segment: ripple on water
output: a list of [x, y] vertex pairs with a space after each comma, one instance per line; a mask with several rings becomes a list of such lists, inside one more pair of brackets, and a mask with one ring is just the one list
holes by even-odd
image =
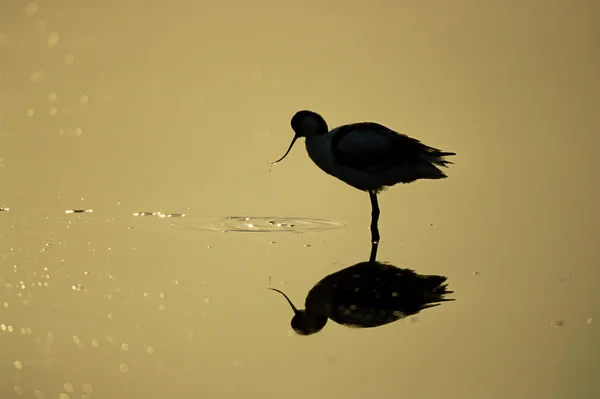
[[71, 226], [86, 225], [90, 226], [108, 223], [119, 225], [130, 228], [135, 225], [140, 226], [147, 226], [155, 220], [161, 219], [182, 218], [186, 216], [185, 213], [164, 213], [157, 211], [146, 211], [133, 213], [133, 217], [105, 216], [102, 217], [94, 216], [92, 209], [69, 209], [59, 213], [55, 212], [48, 216], [46, 216], [46, 220], [53, 224]]
[[193, 228], [197, 229], [224, 232], [253, 232], [257, 233], [284, 232], [303, 233], [320, 231], [344, 227], [345, 223], [330, 220], [306, 218], [264, 217], [240, 216], [233, 216], [215, 220], [205, 220], [199, 223], [194, 224]]
[[92, 223], [99, 223], [102, 219], [98, 217], [93, 215], [93, 209], [67, 209], [60, 213], [55, 212], [51, 212], [46, 218], [47, 221], [53, 224], [64, 225], [84, 225]]
[[316, 232], [345, 227], [345, 223], [331, 220], [297, 217], [272, 217], [250, 216], [233, 216], [216, 219], [206, 219], [198, 221], [198, 219], [191, 219], [184, 213], [165, 213], [153, 211], [135, 212], [132, 218], [97, 217], [92, 210], [76, 209], [70, 209], [57, 214], [53, 214], [46, 218], [50, 223], [62, 225], [89, 225], [109, 222], [119, 224], [129, 228], [135, 225], [147, 225], [156, 223], [160, 219], [167, 221], [166, 225], [170, 228], [177, 227], [223, 232], [241, 232], [270, 233], [277, 232], [300, 233]]

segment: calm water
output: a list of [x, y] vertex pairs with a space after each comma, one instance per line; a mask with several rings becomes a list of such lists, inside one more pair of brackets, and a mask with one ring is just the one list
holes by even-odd
[[[50, 2], [5, 1], [0, 7], [0, 398], [118, 399], [133, 398], [372, 398], [545, 399], [600, 398], [600, 352], [599, 237], [599, 102], [598, 5], [587, 1], [505, 2], [492, 5], [468, 2], [297, 3], [268, 2], [149, 4], [133, 0], [100, 2], [57, 0]], [[380, 195], [382, 240], [377, 259], [421, 274], [446, 276], [453, 301], [375, 329], [353, 329], [331, 322], [319, 333], [305, 337], [291, 332], [292, 311], [280, 295], [266, 289], [279, 288], [300, 307], [310, 289], [324, 277], [369, 258], [369, 197], [320, 172], [299, 144], [284, 161], [269, 170], [268, 163], [282, 156], [292, 137], [289, 119], [300, 108], [321, 112], [330, 125], [373, 119], [457, 155], [446, 180], [395, 187]]]

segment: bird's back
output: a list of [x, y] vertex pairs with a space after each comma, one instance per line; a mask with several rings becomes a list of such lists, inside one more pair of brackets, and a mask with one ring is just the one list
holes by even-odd
[[436, 148], [425, 145], [420, 141], [403, 134], [398, 133], [380, 124], [371, 122], [362, 122], [337, 127], [329, 132], [329, 141], [331, 156], [338, 168], [338, 178], [359, 189], [366, 190], [380, 189], [384, 186], [389, 186], [399, 183], [409, 183], [419, 179], [435, 179], [446, 178], [445, 173], [438, 167], [445, 167], [452, 163], [444, 158], [456, 154], [442, 151]]

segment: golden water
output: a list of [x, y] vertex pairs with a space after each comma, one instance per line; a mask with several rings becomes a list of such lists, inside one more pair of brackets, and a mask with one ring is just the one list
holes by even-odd
[[[31, 1], [10, 0], [0, 4], [0, 208], [0, 262], [0, 398], [118, 399], [143, 398], [322, 398], [592, 399], [600, 397], [600, 301], [599, 130], [599, 6], [591, 1], [476, 2], [472, 1], [281, 2]], [[330, 323], [322, 331], [307, 338], [290, 334], [291, 310], [280, 295], [266, 289], [270, 281], [300, 305], [310, 288], [324, 276], [369, 258], [369, 196], [327, 176], [312, 164], [301, 144], [269, 172], [268, 163], [282, 155], [291, 139], [290, 117], [301, 108], [320, 112], [331, 126], [363, 120], [376, 121], [457, 155], [446, 179], [391, 188], [380, 196], [382, 239], [378, 259], [422, 273], [445, 275], [456, 300], [380, 328], [357, 330]], [[236, 232], [255, 223], [263, 232]]]

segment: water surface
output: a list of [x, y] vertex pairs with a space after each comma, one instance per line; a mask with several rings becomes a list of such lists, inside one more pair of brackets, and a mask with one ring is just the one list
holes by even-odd
[[[563, 1], [487, 4], [471, 2], [285, 3], [269, 1], [233, 4], [143, 4], [135, 0], [98, 2], [3, 2], [0, 6], [0, 326], [0, 398], [118, 399], [141, 398], [366, 398], [555, 399], [600, 397], [598, 340], [600, 260], [598, 133], [598, 5]], [[369, 197], [326, 175], [313, 165], [301, 144], [269, 172], [268, 163], [282, 154], [291, 139], [290, 117], [301, 108], [320, 112], [331, 126], [371, 119], [457, 155], [446, 179], [395, 187], [381, 194], [379, 260], [426, 275], [445, 276], [456, 300], [384, 326], [359, 330], [331, 323], [318, 334], [297, 337], [290, 329], [291, 309], [269, 287], [280, 289], [299, 303], [321, 278], [369, 258]]]

